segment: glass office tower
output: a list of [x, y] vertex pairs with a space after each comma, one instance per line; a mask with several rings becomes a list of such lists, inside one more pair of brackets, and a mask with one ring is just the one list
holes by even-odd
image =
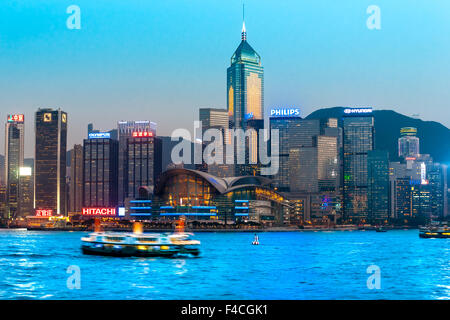
[[34, 181], [35, 185], [35, 194], [34, 209], [52, 210], [52, 214], [66, 214], [66, 165], [67, 131], [67, 114], [60, 109], [57, 110], [47, 109], [39, 109], [35, 114], [35, 177]]
[[71, 154], [70, 176], [69, 191], [69, 212], [80, 213], [82, 209], [83, 182], [83, 146], [79, 144], [75, 144]]
[[242, 31], [242, 41], [234, 53], [231, 58], [231, 64], [227, 71], [227, 108], [231, 121], [233, 127], [246, 128], [246, 120], [251, 119], [260, 120], [264, 119], [264, 72], [261, 63], [261, 58], [255, 50], [251, 47], [247, 41], [247, 36], [244, 23]]
[[19, 188], [20, 192], [19, 199], [19, 216], [24, 217], [34, 215], [33, 205], [34, 193], [32, 169], [31, 167], [21, 167], [19, 171]]
[[371, 222], [376, 223], [382, 223], [389, 217], [389, 155], [387, 151], [374, 150], [368, 152], [368, 217]]
[[345, 113], [343, 119], [343, 147], [344, 193], [344, 219], [350, 219], [354, 222], [366, 220], [368, 215], [368, 179], [367, 160], [368, 152], [374, 149], [374, 120], [371, 108], [355, 108], [353, 109], [345, 109]]
[[24, 158], [24, 114], [18, 115], [8, 115], [6, 125], [6, 131], [5, 135], [6, 139], [5, 144], [5, 168], [6, 190], [6, 211], [5, 218], [14, 218], [18, 216], [20, 191], [19, 182], [19, 169], [23, 166]]
[[420, 141], [417, 136], [417, 128], [411, 127], [405, 127], [400, 129], [401, 136], [398, 140], [399, 157], [404, 158], [411, 158], [417, 157], [420, 153]]
[[83, 149], [83, 202], [82, 200], [83, 207], [116, 207], [118, 202], [117, 192], [118, 176], [118, 141], [110, 138], [91, 138], [84, 140]]
[[127, 178], [127, 167], [126, 163], [127, 155], [127, 142], [134, 132], [151, 132], [156, 136], [156, 123], [145, 120], [141, 120], [139, 121], [119, 121], [118, 124], [119, 150], [119, 166], [118, 173], [119, 171], [118, 190], [118, 201], [120, 206], [124, 206], [124, 199], [127, 192], [127, 187], [125, 181]]
[[161, 174], [162, 158], [162, 148], [161, 139], [154, 137], [153, 132], [134, 132], [131, 137], [127, 139], [126, 165], [127, 171], [125, 183], [126, 188], [125, 193], [125, 199], [134, 199], [138, 197], [138, 190], [140, 186], [154, 187], [156, 181]]
[[297, 127], [299, 126], [302, 119], [299, 114], [293, 116], [289, 115], [289, 116], [278, 115], [277, 116], [275, 112], [271, 112], [270, 123], [270, 130], [278, 130], [279, 136], [279, 141], [278, 145], [274, 145], [275, 148], [278, 148], [279, 158], [279, 169], [277, 174], [272, 177], [272, 184], [278, 191], [283, 192], [290, 192], [289, 169], [290, 138], [292, 138], [290, 135], [290, 128]]

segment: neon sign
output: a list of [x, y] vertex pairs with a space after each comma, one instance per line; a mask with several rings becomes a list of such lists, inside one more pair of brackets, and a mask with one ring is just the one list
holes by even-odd
[[144, 131], [145, 132], [139, 131], [141, 132], [134, 132], [132, 133], [132, 137], [153, 137], [153, 133], [152, 132]]
[[36, 209], [35, 214], [36, 217], [51, 217], [53, 212], [53, 210], [49, 209]]
[[116, 208], [83, 208], [82, 211], [82, 215], [91, 216], [116, 216]]
[[346, 108], [348, 109], [344, 109], [344, 113], [347, 114], [363, 114], [372, 113], [372, 108]]
[[97, 133], [89, 133], [88, 136], [89, 139], [109, 139], [110, 137], [110, 133], [108, 132], [101, 132]]
[[282, 108], [274, 109], [276, 108], [272, 109], [271, 108], [270, 116], [273, 117], [300, 117], [300, 109], [296, 108]]
[[9, 122], [24, 122], [24, 115], [22, 114], [16, 114], [14, 115], [8, 115], [7, 120]]

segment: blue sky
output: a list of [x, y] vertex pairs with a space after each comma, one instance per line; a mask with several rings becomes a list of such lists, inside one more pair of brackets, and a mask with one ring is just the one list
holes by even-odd
[[[88, 122], [93, 122], [96, 127], [105, 130], [115, 127], [117, 120], [133, 120], [146, 119], [157, 122], [159, 134], [168, 135], [176, 128], [192, 128], [200, 107], [226, 107], [226, 72], [232, 53], [239, 44], [242, 19], [242, 0], [155, 0], [38, 0], [2, 0], [0, 4], [0, 119], [5, 119], [7, 113], [26, 113], [26, 156], [33, 155], [33, 117], [37, 107], [60, 107], [69, 113], [69, 147], [83, 140]], [[377, 109], [391, 109], [407, 115], [418, 114], [425, 120], [437, 120], [450, 128], [448, 79], [450, 75], [450, 1], [446, 0], [282, 0], [246, 0], [246, 22], [248, 41], [261, 56], [265, 72], [265, 107], [298, 105], [305, 116], [319, 107], [370, 105]], [[81, 8], [81, 30], [68, 30], [66, 8], [74, 3]], [[378, 5], [381, 10], [381, 30], [369, 30], [366, 26], [368, 5]], [[4, 149], [2, 137], [0, 147]]]

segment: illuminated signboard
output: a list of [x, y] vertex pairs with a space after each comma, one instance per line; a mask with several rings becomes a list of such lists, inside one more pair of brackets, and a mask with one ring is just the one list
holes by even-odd
[[119, 207], [118, 210], [118, 216], [120, 217], [124, 217], [126, 213], [125, 208], [126, 207]]
[[402, 127], [400, 131], [401, 135], [414, 136], [417, 134], [417, 128], [411, 127]]
[[35, 216], [38, 217], [51, 217], [53, 212], [53, 210], [49, 209], [36, 209], [35, 214], [36, 212]]
[[132, 137], [153, 137], [153, 133], [152, 132], [144, 131], [145, 132], [139, 131], [141, 132], [134, 132], [132, 133]]
[[32, 174], [32, 168], [30, 167], [20, 167], [19, 170], [19, 176], [31, 176]]
[[83, 208], [82, 211], [82, 215], [91, 216], [116, 216], [116, 208]]
[[109, 139], [110, 137], [110, 133], [108, 132], [101, 132], [97, 133], [89, 133], [88, 136], [89, 139]]
[[348, 108], [344, 109], [344, 113], [347, 114], [365, 114], [372, 113], [372, 108], [365, 107], [367, 108]]
[[52, 120], [52, 114], [50, 113], [44, 113], [43, 117], [43, 121], [46, 122], [51, 122]]
[[298, 108], [273, 108], [272, 110], [271, 108], [270, 115], [272, 117], [300, 117], [300, 109]]
[[66, 123], [67, 121], [67, 115], [64, 113], [62, 113], [61, 118], [63, 123]]
[[245, 120], [253, 119], [254, 117], [253, 112], [249, 113], [245, 115]]
[[7, 120], [9, 122], [24, 122], [24, 115], [22, 114], [16, 114], [14, 115], [8, 115]]

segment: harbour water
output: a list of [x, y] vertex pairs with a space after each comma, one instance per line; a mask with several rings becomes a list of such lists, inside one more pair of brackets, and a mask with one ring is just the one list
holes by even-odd
[[[0, 299], [234, 299], [450, 299], [450, 239], [419, 239], [417, 230], [395, 230], [384, 233], [369, 231], [303, 232], [271, 232], [259, 233], [260, 246], [251, 245], [254, 235], [248, 232], [198, 233], [194, 236], [201, 241], [202, 255], [198, 258], [119, 258], [82, 255], [80, 248], [80, 239], [86, 232], [0, 231]], [[380, 268], [381, 289], [369, 289], [367, 268], [374, 264]], [[81, 288], [77, 289], [67, 285], [67, 280], [72, 275], [66, 272], [69, 266], [79, 266]]]

